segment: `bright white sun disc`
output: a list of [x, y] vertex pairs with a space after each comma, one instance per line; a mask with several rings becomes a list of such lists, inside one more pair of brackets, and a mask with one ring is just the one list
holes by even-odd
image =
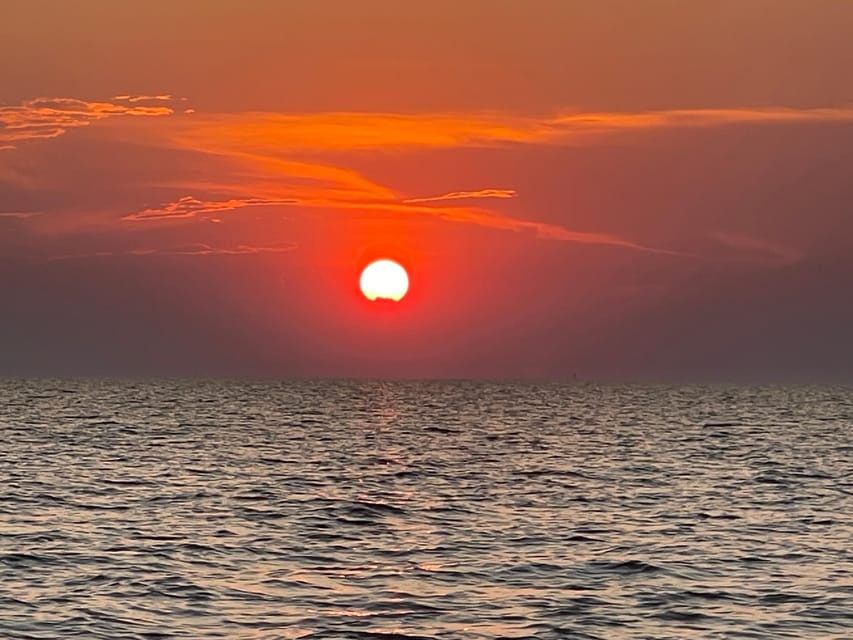
[[371, 263], [362, 271], [360, 279], [360, 287], [363, 294], [367, 299], [373, 301], [380, 299], [399, 301], [406, 295], [409, 287], [409, 279], [406, 270], [398, 263], [388, 259], [381, 259]]

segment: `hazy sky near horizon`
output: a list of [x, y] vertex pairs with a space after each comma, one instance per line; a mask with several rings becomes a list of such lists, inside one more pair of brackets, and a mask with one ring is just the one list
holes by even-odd
[[[444, 0], [400, 2], [392, 0], [155, 0], [147, 2], [4, 0], [0, 40], [0, 375], [561, 376], [655, 380], [853, 380], [853, 83], [853, 3], [840, 0]], [[356, 290], [359, 268], [378, 255], [396, 258], [410, 270], [412, 293], [392, 311], [363, 301]]]

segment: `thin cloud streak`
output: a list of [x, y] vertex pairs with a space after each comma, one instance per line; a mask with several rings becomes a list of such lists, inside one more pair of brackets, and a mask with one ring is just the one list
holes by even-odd
[[76, 254], [67, 254], [49, 257], [47, 261], [58, 261], [84, 259], [112, 257], [182, 256], [241, 256], [274, 253], [283, 253], [293, 251], [299, 247], [294, 243], [286, 243], [264, 246], [240, 245], [233, 247], [216, 247], [205, 244], [199, 243], [169, 248], [139, 248], [122, 251], [104, 251]]
[[291, 114], [252, 112], [240, 114], [207, 114], [188, 120], [174, 121], [162, 132], [171, 143], [181, 148], [204, 150], [217, 149], [258, 153], [274, 153], [284, 149], [294, 152], [361, 151], [390, 151], [411, 148], [443, 148], [489, 146], [509, 144], [559, 145], [580, 142], [593, 136], [671, 128], [702, 128], [742, 124], [824, 123], [853, 122], [853, 107], [804, 109], [767, 107], [757, 108], [670, 110], [639, 112], [567, 112], [548, 117], [535, 117], [496, 113], [446, 114], [338, 113], [317, 113]]
[[546, 121], [546, 125], [553, 127], [561, 133], [580, 132], [605, 133], [617, 131], [672, 128], [708, 127], [741, 124], [761, 124], [853, 122], [853, 105], [842, 108], [825, 108], [799, 109], [779, 107], [714, 109], [681, 109], [626, 113], [568, 113]]
[[402, 202], [408, 204], [434, 202], [440, 202], [452, 200], [469, 199], [484, 199], [488, 198], [505, 199], [509, 199], [516, 198], [518, 194], [515, 190], [507, 189], [484, 189], [476, 191], [468, 191], [452, 192], [441, 195], [428, 197], [406, 199]]
[[190, 195], [181, 198], [176, 201], [167, 203], [158, 207], [149, 208], [123, 216], [121, 220], [132, 221], [190, 218], [206, 214], [217, 213], [248, 207], [288, 205], [298, 204], [299, 200], [293, 199], [236, 198], [224, 200], [202, 200]]
[[[438, 207], [408, 204], [404, 202], [396, 203], [375, 203], [370, 207], [376, 210], [395, 211], [403, 213], [433, 216], [452, 222], [474, 224], [486, 227], [511, 231], [532, 233], [540, 238], [584, 244], [610, 246], [657, 254], [684, 257], [690, 257], [690, 254], [647, 246], [618, 236], [605, 233], [577, 231], [558, 225], [520, 219], [472, 207]], [[358, 205], [337, 204], [345, 207]]]
[[40, 215], [40, 212], [0, 212], [0, 218], [15, 219], [28, 219]]
[[173, 100], [173, 96], [170, 94], [148, 95], [135, 95], [125, 94], [123, 95], [117, 95], [112, 98], [114, 100], [124, 101], [133, 103], [151, 101], [169, 101]]
[[721, 244], [740, 253], [735, 259], [764, 263], [773, 266], [787, 266], [801, 261], [805, 256], [801, 250], [791, 247], [782, 245], [760, 238], [725, 232], [716, 232], [711, 234], [711, 237]]

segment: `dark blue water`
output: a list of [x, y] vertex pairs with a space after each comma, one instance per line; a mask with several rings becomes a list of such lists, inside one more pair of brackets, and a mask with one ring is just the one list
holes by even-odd
[[602, 638], [851, 638], [853, 621], [853, 391], [844, 388], [600, 387], [592, 385], [383, 382], [5, 382], [0, 382], [0, 638], [30, 638]]

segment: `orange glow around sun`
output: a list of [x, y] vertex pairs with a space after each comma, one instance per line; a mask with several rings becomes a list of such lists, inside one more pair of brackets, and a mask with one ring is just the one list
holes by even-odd
[[390, 300], [398, 302], [405, 296], [409, 288], [409, 278], [405, 269], [397, 262], [387, 259], [381, 259], [371, 263], [362, 271], [359, 283], [363, 294], [369, 301], [384, 300]]

